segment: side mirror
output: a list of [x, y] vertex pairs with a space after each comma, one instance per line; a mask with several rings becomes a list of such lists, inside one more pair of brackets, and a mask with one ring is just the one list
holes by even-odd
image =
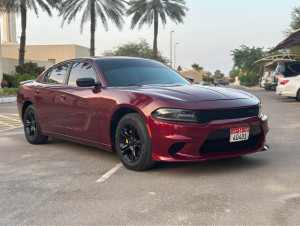
[[94, 86], [98, 88], [99, 87], [101, 87], [100, 83], [96, 83], [94, 79], [93, 78], [89, 78], [89, 77], [87, 78], [78, 78], [76, 81], [77, 86], [80, 87], [92, 87]]

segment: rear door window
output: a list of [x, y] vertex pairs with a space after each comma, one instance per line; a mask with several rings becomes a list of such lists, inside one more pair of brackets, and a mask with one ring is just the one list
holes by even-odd
[[77, 79], [82, 78], [92, 78], [97, 82], [98, 82], [97, 75], [93, 67], [90, 63], [84, 62], [76, 62], [78, 63], [73, 63], [70, 73], [68, 83], [68, 85], [73, 86], [77, 86], [76, 81]]
[[63, 84], [68, 70], [70, 64], [69, 63], [65, 63], [65, 64], [58, 65], [58, 66], [54, 68], [50, 71], [44, 76], [43, 83], [54, 84]]

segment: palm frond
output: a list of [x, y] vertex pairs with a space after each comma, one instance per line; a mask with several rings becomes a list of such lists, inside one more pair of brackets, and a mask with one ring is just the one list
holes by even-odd
[[131, 30], [139, 23], [139, 29], [145, 24], [151, 25], [154, 21], [154, 12], [157, 11], [160, 19], [164, 26], [167, 22], [167, 16], [172, 21], [176, 23], [183, 23], [183, 19], [185, 16], [188, 9], [185, 5], [185, 0], [132, 0], [128, 2], [129, 9], [125, 12], [127, 16], [132, 16], [131, 23]]
[[94, 1], [95, 7], [96, 16], [95, 21], [97, 21], [97, 17], [99, 17], [105, 30], [108, 30], [108, 19], [112, 21], [120, 30], [124, 22], [123, 16], [125, 9], [124, 0], [63, 0], [60, 7], [60, 15], [63, 19], [62, 26], [63, 26], [66, 20], [69, 23], [76, 18], [78, 14], [82, 11], [80, 27], [82, 32], [84, 24], [90, 20], [90, 15], [91, 5], [92, 1]]

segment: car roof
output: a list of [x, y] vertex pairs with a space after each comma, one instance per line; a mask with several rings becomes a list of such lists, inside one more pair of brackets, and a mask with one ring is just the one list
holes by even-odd
[[106, 60], [123, 59], [128, 59], [145, 60], [150, 60], [154, 61], [155, 60], [149, 59], [136, 57], [124, 56], [95, 56], [91, 57], [83, 57], [71, 59], [69, 60], [81, 60], [79, 59], [84, 60], [92, 60], [96, 61], [101, 60]]
[[96, 56], [92, 57], [84, 57], [74, 58], [66, 60], [56, 63], [49, 68], [52, 68], [58, 65], [69, 62], [76, 61], [91, 61], [108, 60], [127, 59], [145, 60], [154, 61], [158, 63], [160, 63], [161, 62], [150, 59], [140, 58], [136, 57], [122, 56]]

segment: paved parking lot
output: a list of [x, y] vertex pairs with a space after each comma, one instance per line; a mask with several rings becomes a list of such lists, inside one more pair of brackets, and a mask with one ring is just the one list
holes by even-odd
[[[101, 150], [51, 138], [46, 145], [30, 145], [25, 139], [22, 128], [17, 128], [20, 124], [15, 103], [0, 104], [0, 225], [12, 225], [21, 224], [25, 225], [50, 224], [70, 225], [97, 224], [165, 224], [265, 224], [294, 225], [300, 222], [300, 101], [278, 96], [273, 92], [260, 89], [247, 90], [256, 95], [263, 101], [264, 111], [269, 117], [270, 132], [267, 139], [270, 149], [266, 152], [257, 153], [239, 158], [219, 160], [199, 163], [159, 163], [154, 169], [143, 172], [130, 171], [119, 165], [117, 155]], [[114, 173], [109, 176], [107, 172]]]
[[3, 114], [4, 113], [0, 114], [0, 132], [8, 131], [9, 130], [19, 128], [23, 126], [20, 119], [18, 114], [5, 113]]

